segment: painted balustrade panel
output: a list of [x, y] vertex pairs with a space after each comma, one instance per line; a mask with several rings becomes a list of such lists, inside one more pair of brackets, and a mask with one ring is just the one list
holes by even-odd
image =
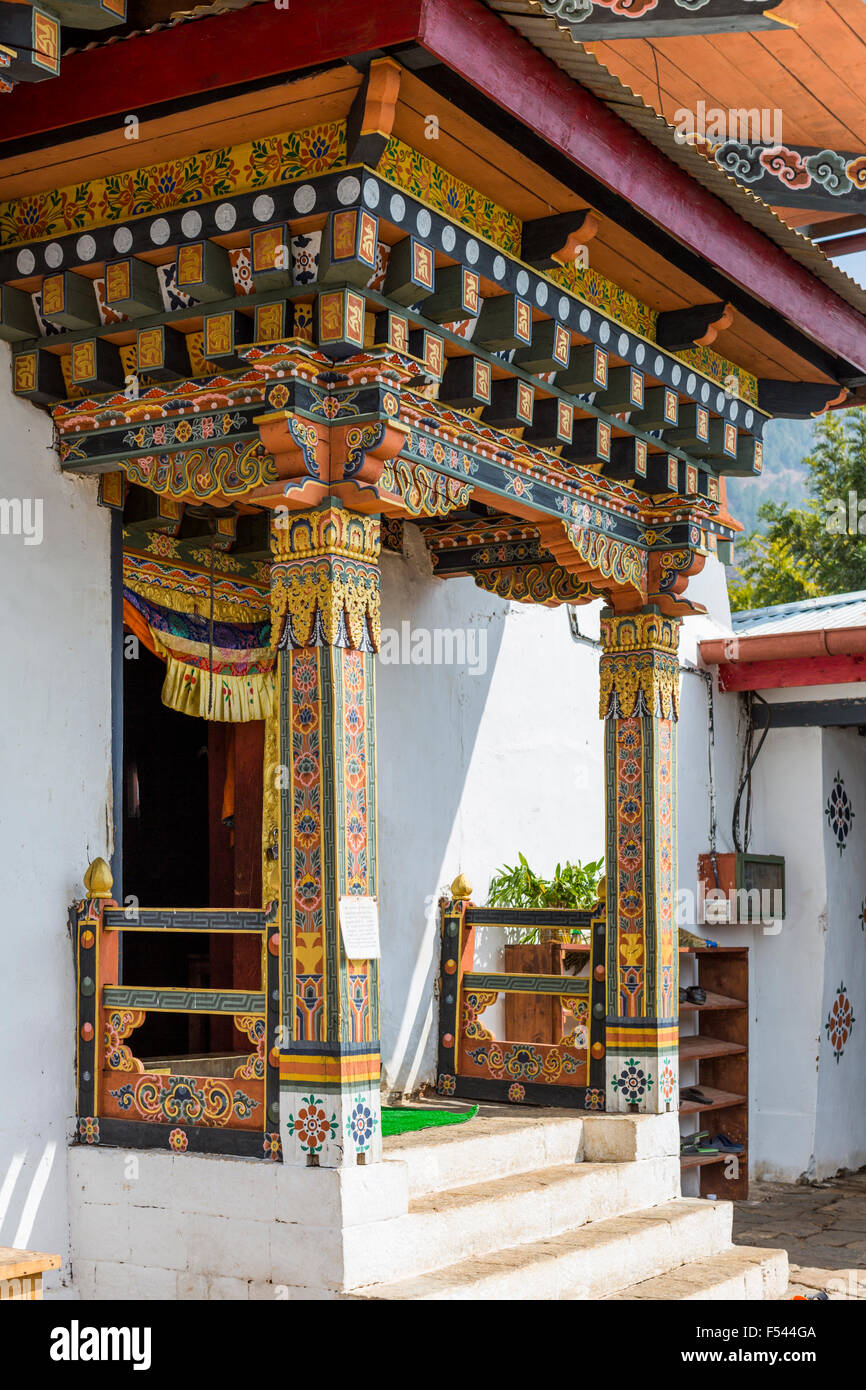
[[[448, 1095], [593, 1109], [604, 1109], [604, 963], [605, 918], [603, 905], [591, 911], [478, 908], [459, 898], [443, 904], [440, 985], [439, 1093]], [[482, 952], [486, 963], [492, 957], [487, 929], [502, 929], [503, 942], [492, 954], [505, 969], [478, 969], [475, 956]]]
[[182, 1127], [199, 1126], [263, 1131], [265, 1116], [264, 1082], [213, 1077], [168, 1075], [160, 1072], [126, 1075], [105, 1069], [102, 1075], [101, 1098], [101, 1115], [107, 1118], [141, 1122], [145, 1124], [159, 1123]]
[[[274, 931], [275, 904], [264, 910], [138, 909], [132, 919], [110, 899], [92, 896], [74, 908], [78, 994], [77, 1046], [78, 1142], [254, 1156], [273, 1161], [283, 1158], [278, 1129], [279, 942]], [[255, 933], [262, 937], [261, 989], [210, 989], [126, 985], [119, 981], [118, 939], [126, 931]], [[196, 1062], [205, 1070], [200, 1058], [172, 1058], [151, 1063], [136, 1056], [134, 1034], [152, 1012], [230, 1016], [234, 1029], [248, 1039], [249, 1052], [214, 1059], [214, 1071], [228, 1074], [197, 1075]]]

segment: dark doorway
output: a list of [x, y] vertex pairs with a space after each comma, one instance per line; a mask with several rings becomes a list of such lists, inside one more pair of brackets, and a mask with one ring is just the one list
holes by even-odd
[[210, 905], [208, 762], [208, 723], [171, 710], [160, 701], [166, 665], [134, 638], [138, 656], [124, 661], [124, 776], [123, 879], [125, 896], [133, 895], [143, 907], [205, 907]]
[[[165, 664], [136, 640], [137, 653], [124, 661], [123, 891], [125, 908], [261, 907], [261, 837], [264, 724], [259, 722], [240, 725], [213, 723], [176, 712], [161, 703]], [[257, 939], [218, 933], [129, 933], [122, 935], [122, 983], [177, 988], [259, 988], [261, 974]], [[234, 1031], [230, 1016], [152, 1012], [134, 1035], [134, 1051], [144, 1061], [248, 1050], [248, 1044]]]

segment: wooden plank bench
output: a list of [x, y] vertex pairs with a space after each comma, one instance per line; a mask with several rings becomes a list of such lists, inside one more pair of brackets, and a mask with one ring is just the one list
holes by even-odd
[[45, 1271], [59, 1268], [61, 1263], [60, 1255], [26, 1251], [0, 1246], [0, 1301], [27, 1300], [41, 1300], [43, 1296], [42, 1285], [42, 1276]]

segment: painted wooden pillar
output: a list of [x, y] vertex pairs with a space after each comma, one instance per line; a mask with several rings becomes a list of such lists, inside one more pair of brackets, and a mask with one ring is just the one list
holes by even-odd
[[381, 1159], [378, 960], [347, 960], [340, 933], [339, 902], [342, 896], [377, 896], [374, 660], [379, 641], [379, 519], [350, 512], [329, 497], [319, 509], [276, 515], [272, 524], [272, 610], [278, 653], [280, 816], [280, 938], [281, 952], [280, 1125], [284, 1162], [335, 1167]]
[[678, 1107], [678, 948], [675, 906], [677, 887], [677, 805], [676, 738], [679, 678], [677, 649], [680, 621], [651, 608], [623, 616], [604, 609], [601, 622], [600, 713], [605, 722], [607, 919], [606, 1110], [661, 1113]]

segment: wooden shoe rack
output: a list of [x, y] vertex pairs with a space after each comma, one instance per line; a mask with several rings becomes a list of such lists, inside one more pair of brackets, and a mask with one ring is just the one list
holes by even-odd
[[[716, 1194], [720, 1199], [740, 1200], [748, 1196], [748, 1021], [749, 953], [747, 947], [698, 948], [680, 949], [680, 985], [699, 984], [707, 993], [704, 1005], [680, 1002], [680, 1074], [690, 1074], [695, 1063], [696, 1076], [684, 1086], [696, 1085], [710, 1097], [709, 1105], [682, 1099], [679, 1114], [690, 1118], [681, 1128], [683, 1135], [709, 1129], [710, 1138], [720, 1132], [746, 1146], [744, 1153], [737, 1155], [737, 1176], [726, 1176], [727, 1154], [686, 1156], [681, 1159], [682, 1171], [700, 1168], [700, 1195]], [[698, 969], [690, 973], [686, 963], [693, 957]], [[690, 1020], [696, 1020], [696, 1032]]]

